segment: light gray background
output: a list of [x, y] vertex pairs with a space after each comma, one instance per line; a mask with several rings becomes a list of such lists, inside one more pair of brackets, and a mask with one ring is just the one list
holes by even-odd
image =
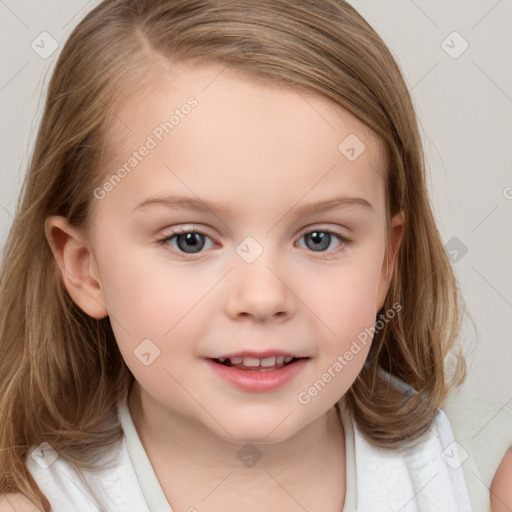
[[[477, 330], [466, 320], [460, 336], [468, 359], [469, 375], [464, 388], [492, 398], [512, 408], [512, 149], [512, 69], [509, 56], [512, 45], [512, 0], [352, 0], [351, 2], [385, 40], [403, 70], [417, 109], [426, 153], [432, 202], [444, 242], [456, 260], [453, 265]], [[45, 60], [32, 49], [31, 42], [40, 40], [41, 32], [48, 32], [61, 46], [75, 25], [98, 1], [72, 0], [0, 0], [0, 112], [0, 248], [4, 245], [39, 120], [43, 102], [42, 95], [59, 50]], [[467, 253], [461, 257], [461, 244], [467, 247]], [[467, 43], [469, 48], [458, 55]]]

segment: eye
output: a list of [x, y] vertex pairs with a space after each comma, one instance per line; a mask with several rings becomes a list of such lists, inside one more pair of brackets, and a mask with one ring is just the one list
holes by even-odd
[[158, 244], [170, 246], [172, 250], [186, 254], [195, 254], [201, 251], [206, 246], [206, 240], [212, 240], [207, 235], [195, 230], [183, 230], [181, 231], [176, 231], [169, 235], [157, 241]]
[[[157, 240], [158, 245], [165, 246], [174, 252], [181, 254], [190, 255], [199, 253], [204, 249], [210, 249], [214, 245], [210, 237], [196, 230], [188, 230], [184, 229], [175, 231], [161, 239]], [[342, 250], [343, 247], [352, 243], [339, 232], [328, 230], [315, 228], [310, 230], [302, 235], [300, 240], [304, 237], [306, 248], [314, 252], [336, 252]], [[338, 246], [332, 247], [333, 242], [338, 242]], [[210, 246], [206, 243], [210, 241]]]
[[[333, 231], [315, 228], [310, 230], [301, 236], [301, 239], [304, 238], [306, 247], [307, 248], [315, 252], [327, 252], [330, 246], [335, 252], [345, 246], [350, 244], [350, 240], [346, 238], [340, 233]], [[338, 242], [337, 246], [333, 248], [331, 246], [333, 242]]]

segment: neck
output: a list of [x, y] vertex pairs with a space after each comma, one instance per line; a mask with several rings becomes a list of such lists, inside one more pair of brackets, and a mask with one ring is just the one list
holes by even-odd
[[336, 408], [332, 407], [324, 414], [287, 439], [279, 443], [250, 445], [231, 442], [220, 438], [199, 424], [190, 422], [187, 418], [171, 413], [152, 399], [135, 383], [128, 402], [131, 415], [140, 439], [168, 501], [175, 510], [195, 510], [191, 505], [195, 504], [199, 510], [206, 505], [210, 511], [244, 510], [248, 512], [259, 510], [314, 510], [320, 512], [340, 512], [343, 506], [345, 491], [345, 451], [343, 426]]

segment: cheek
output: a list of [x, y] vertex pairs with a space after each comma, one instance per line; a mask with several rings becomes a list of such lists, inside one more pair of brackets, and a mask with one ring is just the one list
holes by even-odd
[[306, 404], [318, 395], [317, 405], [329, 406], [345, 394], [358, 376], [365, 362], [372, 343], [376, 318], [375, 301], [377, 286], [374, 271], [367, 267], [358, 271], [353, 267], [345, 272], [339, 272], [336, 279], [325, 280], [324, 293], [317, 292], [310, 298], [319, 318], [315, 329], [323, 334], [318, 339], [319, 360], [315, 373], [309, 380], [309, 385], [298, 398], [299, 404]]
[[376, 314], [376, 303], [380, 280], [380, 272], [381, 264], [378, 256], [372, 255], [356, 255], [351, 261], [344, 262], [339, 268], [328, 267], [308, 273], [302, 282], [302, 291], [300, 295], [324, 324], [324, 331], [336, 340], [342, 339], [346, 340], [348, 336], [353, 336], [366, 327], [374, 325]]
[[216, 277], [212, 275], [207, 278], [180, 265], [168, 264], [162, 256], [152, 250], [132, 248], [128, 251], [116, 251], [123, 256], [111, 259], [107, 253], [102, 261], [102, 283], [112, 327], [120, 349], [128, 365], [140, 363], [135, 359], [139, 345], [146, 339], [151, 340], [158, 348], [160, 352], [153, 369], [170, 360], [170, 355], [176, 356], [188, 350], [188, 357], [195, 344], [189, 342], [201, 334], [204, 324], [197, 319], [205, 313], [204, 308], [208, 301], [207, 291], [214, 285]]
[[360, 372], [366, 359], [372, 343], [376, 319], [376, 300], [380, 277], [380, 253], [378, 247], [372, 252], [360, 253], [352, 260], [336, 270], [328, 269], [323, 273], [316, 273], [313, 286], [304, 284], [305, 301], [316, 314], [313, 318], [315, 322], [315, 330], [322, 335], [317, 338], [320, 359], [316, 374], [311, 380], [311, 386], [319, 378], [326, 388], [322, 393], [321, 403], [330, 404], [345, 394]]
[[173, 396], [180, 393], [180, 386], [176, 384], [169, 372], [183, 385], [187, 386], [191, 377], [184, 362], [195, 358], [195, 342], [204, 334], [205, 324], [197, 320], [206, 313], [204, 309], [207, 300], [202, 299], [214, 283], [214, 276], [208, 279], [174, 265], [159, 264], [160, 259], [153, 256], [149, 259], [147, 250], [135, 250], [130, 251], [130, 257], [121, 257], [114, 260], [104, 259], [103, 273], [106, 277], [102, 278], [111, 325], [122, 356], [130, 370], [143, 387], [156, 396], [162, 392], [162, 386], [165, 382], [165, 393]]
[[158, 255], [158, 249], [132, 249], [122, 253], [127, 255], [114, 259], [104, 258], [103, 274], [102, 279], [108, 312], [124, 323], [127, 330], [146, 335], [152, 334], [162, 336], [204, 293], [205, 283], [194, 275], [178, 265], [166, 265], [165, 259]]

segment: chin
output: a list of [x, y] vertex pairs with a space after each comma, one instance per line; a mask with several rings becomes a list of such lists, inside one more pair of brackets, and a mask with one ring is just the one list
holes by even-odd
[[289, 439], [291, 435], [268, 436], [268, 431], [263, 431], [259, 432], [251, 432], [250, 434], [246, 432], [242, 433], [239, 435], [233, 435], [233, 437], [224, 438], [228, 441], [236, 444], [245, 445], [249, 444], [262, 445], [270, 445], [280, 443], [285, 441]]
[[296, 432], [295, 425], [288, 424], [284, 426], [283, 418], [261, 421], [261, 416], [259, 422], [257, 417], [246, 422], [236, 422], [228, 423], [227, 421], [223, 424], [229, 433], [216, 425], [214, 433], [219, 437], [228, 442], [239, 444], [274, 444], [286, 441], [292, 437]]

